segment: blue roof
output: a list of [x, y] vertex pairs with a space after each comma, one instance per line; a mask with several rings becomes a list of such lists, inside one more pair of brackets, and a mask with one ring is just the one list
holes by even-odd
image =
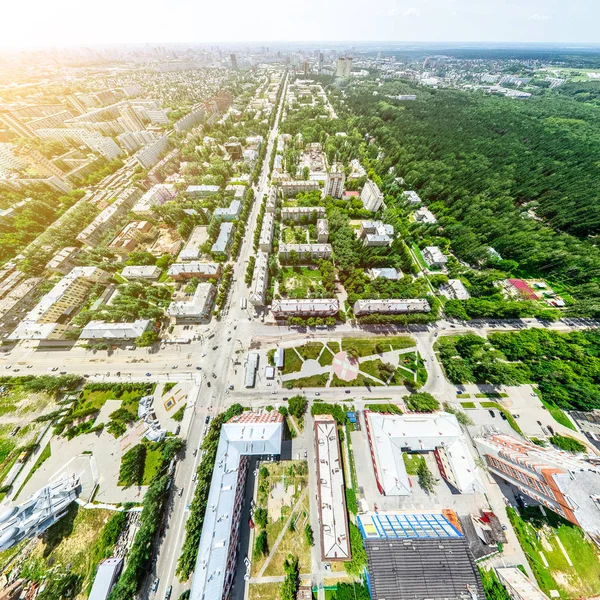
[[386, 539], [437, 538], [459, 538], [464, 536], [445, 516], [439, 513], [377, 513], [358, 516], [358, 525], [364, 539], [372, 539], [379, 538]]

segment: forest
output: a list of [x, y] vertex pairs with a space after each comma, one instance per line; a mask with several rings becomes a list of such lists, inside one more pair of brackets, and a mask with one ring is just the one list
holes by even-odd
[[[357, 126], [375, 140], [383, 153], [367, 152], [364, 166], [382, 174], [383, 189], [388, 195], [400, 193], [395, 177], [404, 177], [406, 188], [417, 190], [420, 196], [434, 211], [457, 257], [471, 264], [486, 264], [490, 245], [513, 264], [512, 275], [526, 277], [543, 277], [566, 286], [578, 302], [568, 310], [574, 315], [600, 315], [600, 251], [593, 242], [600, 231], [600, 181], [596, 175], [600, 158], [600, 114], [595, 107], [564, 95], [554, 94], [524, 102], [448, 89], [429, 90], [406, 83], [390, 82], [378, 88], [377, 95], [373, 95], [374, 84], [346, 88], [344, 102], [354, 115], [360, 115]], [[383, 96], [397, 94], [400, 86], [405, 94], [410, 89], [418, 96], [416, 101], [402, 104]]]
[[448, 378], [455, 383], [475, 382], [496, 385], [516, 385], [524, 383], [537, 384], [542, 400], [549, 406], [557, 406], [566, 410], [585, 410], [600, 409], [600, 334], [598, 330], [579, 331], [564, 333], [535, 328], [517, 332], [489, 334], [488, 340], [473, 334], [451, 338], [441, 338], [437, 343], [437, 349]]

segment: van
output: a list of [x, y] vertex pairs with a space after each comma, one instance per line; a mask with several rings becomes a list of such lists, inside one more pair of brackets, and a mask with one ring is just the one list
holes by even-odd
[[240, 299], [240, 309], [245, 310], [247, 306], [247, 299], [244, 297]]

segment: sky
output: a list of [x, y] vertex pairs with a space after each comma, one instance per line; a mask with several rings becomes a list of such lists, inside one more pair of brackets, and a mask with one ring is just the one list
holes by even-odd
[[0, 45], [13, 47], [30, 46], [62, 46], [125, 43], [185, 43], [309, 41], [488, 42], [600, 42], [600, 0], [247, 0], [29, 0], [3, 3], [1, 11], [4, 24]]

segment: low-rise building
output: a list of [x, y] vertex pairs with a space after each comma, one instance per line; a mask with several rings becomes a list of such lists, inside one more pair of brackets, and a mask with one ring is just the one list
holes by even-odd
[[267, 194], [266, 209], [266, 213], [275, 213], [278, 203], [278, 199], [277, 188], [274, 186], [269, 187]]
[[435, 246], [428, 246], [423, 249], [421, 253], [423, 258], [428, 266], [428, 267], [441, 269], [448, 263], [448, 259], [442, 252], [439, 247]]
[[436, 217], [433, 214], [427, 207], [422, 206], [414, 213], [414, 217], [415, 221], [422, 223], [429, 224], [435, 224], [437, 221]]
[[427, 300], [421, 299], [375, 299], [371, 300], [367, 299], [365, 300], [357, 300], [354, 305], [354, 315], [359, 316], [370, 314], [405, 314], [430, 311], [430, 306]]
[[237, 185], [233, 184], [229, 185], [225, 188], [225, 195], [232, 196], [236, 200], [242, 201], [246, 192], [247, 188], [243, 185]]
[[282, 207], [281, 212], [281, 219], [284, 221], [291, 221], [298, 222], [303, 221], [307, 223], [310, 222], [315, 222], [325, 216], [326, 212], [325, 207]]
[[220, 226], [219, 234], [217, 239], [211, 248], [211, 252], [214, 254], [224, 255], [227, 254], [231, 241], [233, 229], [233, 222], [223, 222]]
[[104, 340], [133, 340], [139, 337], [151, 328], [152, 322], [148, 319], [139, 319], [133, 322], [127, 322], [111, 323], [99, 320], [90, 321], [83, 329], [79, 339]]
[[97, 571], [88, 600], [107, 600], [107, 599], [121, 572], [123, 565], [123, 558], [116, 558], [112, 558], [104, 559], [99, 565]]
[[258, 368], [259, 358], [259, 354], [255, 352], [249, 352], [246, 359], [245, 368], [245, 387], [247, 388], [254, 387], [255, 383], [256, 373]]
[[115, 237], [108, 246], [109, 250], [123, 257], [127, 257], [137, 246], [140, 243], [152, 240], [156, 235], [156, 229], [152, 223], [148, 221], [133, 221], [125, 226]]
[[384, 197], [376, 183], [369, 179], [368, 178], [361, 192], [361, 198], [364, 208], [372, 212], [378, 211], [383, 204]]
[[238, 219], [241, 213], [242, 207], [242, 203], [238, 200], [233, 200], [228, 207], [216, 208], [213, 214], [214, 218], [220, 221], [234, 221]]
[[194, 278], [201, 279], [218, 278], [221, 271], [221, 266], [219, 263], [211, 262], [207, 262], [191, 261], [193, 262], [175, 263], [170, 266], [168, 270], [168, 275], [176, 280], [182, 280]]
[[51, 260], [47, 263], [46, 268], [48, 271], [65, 275], [71, 271], [76, 265], [75, 260], [80, 253], [80, 249], [76, 247], [67, 247], [56, 253]]
[[251, 286], [251, 291], [249, 297], [249, 302], [255, 306], [263, 306], [265, 303], [266, 294], [268, 287], [268, 254], [263, 251], [257, 252], [256, 259]]
[[207, 318], [210, 314], [216, 293], [216, 287], [210, 283], [200, 283], [193, 294], [186, 294], [183, 298], [175, 300], [170, 304], [167, 310], [167, 314], [178, 322], [197, 322]]
[[295, 256], [300, 261], [308, 260], [327, 259], [332, 256], [332, 248], [331, 244], [288, 244], [282, 243], [279, 248], [279, 255], [281, 260], [288, 261]]
[[414, 191], [404, 191], [403, 194], [404, 199], [408, 201], [409, 203], [414, 204], [420, 204], [421, 200], [417, 193]]
[[317, 240], [319, 244], [326, 243], [328, 242], [329, 234], [328, 219], [317, 219]]
[[374, 279], [381, 278], [390, 280], [395, 281], [399, 280], [403, 275], [402, 271], [398, 269], [392, 268], [378, 268], [376, 267], [368, 270], [369, 278]]
[[529, 578], [517, 567], [496, 567], [495, 570], [499, 580], [506, 589], [510, 597], [514, 600], [549, 600], [548, 596], [540, 590], [536, 582]]
[[273, 235], [274, 227], [275, 222], [273, 213], [265, 213], [261, 229], [259, 240], [259, 249], [263, 252], [270, 253], [272, 250]]
[[135, 266], [128, 266], [124, 267], [121, 273], [121, 276], [129, 280], [157, 280], [160, 276], [162, 270], [160, 267], [153, 265], [137, 265]]
[[158, 184], [149, 189], [132, 208], [132, 212], [140, 216], [149, 217], [153, 216], [152, 209], [155, 206], [161, 205], [171, 200], [177, 196], [177, 192], [175, 188], [174, 184]]
[[281, 300], [274, 300], [272, 306], [272, 311], [275, 318], [285, 318], [293, 316], [301, 316], [314, 317], [319, 316], [324, 317], [337, 315], [339, 311], [339, 301], [336, 299], [283, 299]]
[[447, 284], [442, 285], [439, 289], [442, 294], [448, 298], [452, 299], [465, 300], [469, 299], [471, 297], [470, 294], [460, 279], [449, 279]]
[[290, 181], [281, 181], [279, 184], [285, 198], [294, 197], [300, 192], [309, 192], [319, 190], [320, 188], [319, 182], [314, 180], [294, 180]]
[[186, 194], [193, 197], [204, 197], [216, 194], [218, 194], [220, 190], [220, 187], [215, 185], [189, 185], [186, 190]]

